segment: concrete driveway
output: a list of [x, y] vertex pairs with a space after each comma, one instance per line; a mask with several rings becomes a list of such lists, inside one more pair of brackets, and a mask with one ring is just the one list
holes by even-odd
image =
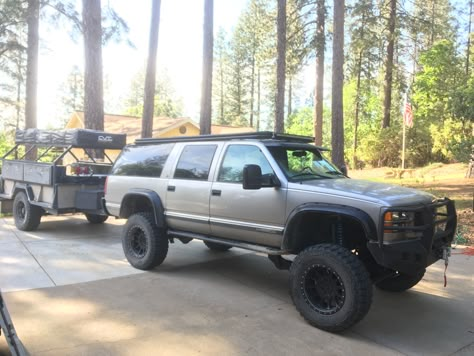
[[[45, 217], [38, 231], [26, 233], [16, 230], [11, 219], [0, 219], [0, 285], [18, 334], [31, 355], [333, 355], [474, 355], [474, 257], [462, 253], [462, 249], [455, 249], [448, 272], [448, 287], [443, 287], [443, 263], [438, 263], [430, 267], [422, 282], [410, 291], [402, 294], [391, 294], [375, 290], [372, 308], [366, 318], [352, 329], [340, 334], [330, 334], [309, 326], [297, 313], [288, 294], [288, 272], [276, 270], [266, 257], [236, 249], [223, 253], [210, 252], [200, 241], [194, 241], [186, 245], [178, 242], [170, 246], [170, 252], [163, 265], [150, 272], [141, 272], [129, 266], [122, 253], [120, 238], [122, 221], [112, 219], [103, 225], [90, 225], [81, 215], [70, 217]], [[0, 355], [9, 355], [5, 339], [0, 336]]]

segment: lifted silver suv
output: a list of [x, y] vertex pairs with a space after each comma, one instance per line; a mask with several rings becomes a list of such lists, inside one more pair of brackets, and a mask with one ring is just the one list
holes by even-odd
[[105, 205], [108, 214], [128, 219], [123, 232], [123, 245], [125, 256], [134, 267], [145, 270], [158, 266], [166, 258], [169, 242], [177, 239], [185, 243], [193, 239], [202, 240], [212, 250], [225, 251], [234, 247], [265, 253], [278, 268], [290, 270], [290, 292], [296, 308], [309, 323], [319, 328], [334, 332], [344, 330], [361, 320], [369, 310], [372, 298], [372, 283], [384, 290], [398, 292], [411, 288], [421, 280], [427, 267], [447, 254], [456, 226], [456, 215], [453, 200], [438, 199], [427, 193], [399, 186], [349, 179], [324, 157], [325, 149], [310, 144], [313, 138], [290, 135], [276, 135], [268, 131], [251, 134], [206, 136], [163, 139], [140, 139], [133, 145], [126, 146], [107, 179]]

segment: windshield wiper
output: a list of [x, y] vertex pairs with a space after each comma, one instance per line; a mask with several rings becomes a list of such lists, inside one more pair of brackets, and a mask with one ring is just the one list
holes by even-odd
[[302, 173], [298, 173], [290, 177], [291, 181], [292, 180], [299, 177], [312, 176], [316, 178], [328, 178], [323, 175], [315, 173], [309, 172], [300, 172]]
[[324, 173], [328, 174], [335, 175], [345, 176], [343, 173], [335, 171], [327, 171]]

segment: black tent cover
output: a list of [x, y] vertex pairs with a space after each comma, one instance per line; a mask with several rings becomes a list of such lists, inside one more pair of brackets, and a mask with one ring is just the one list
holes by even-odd
[[28, 129], [24, 130], [17, 130], [15, 136], [15, 144], [26, 144], [42, 146], [70, 146], [82, 148], [88, 148], [95, 149], [99, 148], [108, 149], [122, 149], [126, 143], [126, 134], [116, 134], [86, 129], [49, 130], [35, 129]]

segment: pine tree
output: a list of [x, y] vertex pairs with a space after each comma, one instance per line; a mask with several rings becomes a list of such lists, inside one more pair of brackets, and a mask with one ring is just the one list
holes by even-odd
[[382, 128], [387, 128], [390, 126], [390, 122], [392, 98], [393, 73], [396, 30], [397, 4], [397, 0], [388, 0], [389, 4], [388, 25], [387, 45], [385, 65], [384, 88], [384, 97], [383, 108], [384, 110], [383, 115]]
[[361, 0], [354, 4], [351, 14], [350, 33], [352, 34], [349, 57], [349, 73], [351, 78], [355, 78], [356, 86], [353, 130], [354, 130], [352, 150], [352, 168], [357, 167], [358, 134], [361, 112], [363, 111], [364, 99], [371, 96], [371, 89], [370, 82], [375, 73], [374, 65], [377, 61], [377, 49], [376, 45], [378, 41], [377, 26], [377, 17], [375, 13], [375, 6], [373, 0]]
[[287, 33], [286, 4], [286, 0], [278, 0], [277, 21], [277, 56], [276, 81], [277, 79], [276, 88], [275, 120], [274, 123], [274, 132], [279, 133], [284, 133], [284, 107], [285, 97], [284, 99], [285, 91], [286, 67], [286, 37]]
[[84, 105], [85, 128], [104, 131], [104, 114], [103, 91], [102, 58], [102, 36], [101, 13], [101, 7], [100, 0], [83, 0], [82, 18], [82, 22], [84, 37], [85, 61], [84, 90], [85, 90]]
[[143, 108], [142, 125], [142, 133], [141, 135], [143, 138], [152, 137], [153, 131], [153, 123], [154, 103], [156, 80], [156, 64], [159, 32], [161, 0], [152, 0], [152, 5], [150, 29], [149, 46], [148, 58], [145, 81], [144, 96]]
[[343, 72], [344, 56], [344, 15], [345, 7], [344, 0], [334, 0], [334, 16], [333, 49], [332, 87], [332, 139], [331, 143], [332, 147], [332, 160], [336, 166], [341, 167], [345, 164], [344, 159], [344, 128], [343, 105], [343, 84], [344, 76]]
[[201, 100], [200, 127], [200, 134], [211, 134], [212, 102], [212, 92], [213, 44], [213, 0], [204, 0], [204, 18], [203, 41], [203, 60]]
[[215, 112], [213, 116], [216, 118], [216, 122], [220, 124], [228, 124], [227, 111], [227, 107], [228, 95], [227, 91], [229, 84], [228, 82], [230, 66], [229, 54], [229, 45], [227, 39], [227, 35], [223, 27], [218, 30], [214, 47], [214, 64], [213, 69], [214, 71], [213, 76], [214, 80], [213, 91], [213, 98], [214, 102], [213, 105]]
[[320, 147], [323, 143], [323, 111], [324, 89], [324, 71], [325, 55], [326, 33], [325, 34], [326, 13], [325, 0], [317, 0], [316, 5], [317, 9], [316, 30], [315, 37], [316, 59], [316, 75], [314, 115], [314, 128], [315, 144]]

